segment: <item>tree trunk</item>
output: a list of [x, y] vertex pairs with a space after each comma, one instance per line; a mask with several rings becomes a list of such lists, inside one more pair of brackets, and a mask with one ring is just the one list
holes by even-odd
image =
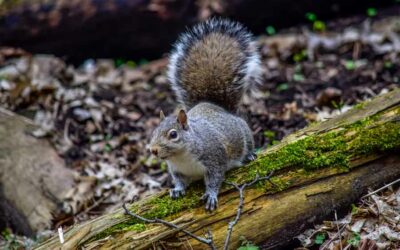
[[[263, 176], [274, 169], [273, 184], [266, 182], [260, 182], [253, 187], [246, 189], [244, 193], [245, 198], [242, 216], [238, 224], [234, 227], [229, 249], [236, 249], [240, 244], [240, 236], [255, 243], [263, 242], [266, 247], [275, 247], [291, 239], [309, 225], [317, 222], [328, 215], [332, 215], [334, 210], [347, 207], [370, 188], [374, 188], [400, 177], [400, 88], [385, 95], [380, 96], [369, 102], [359, 104], [349, 111], [333, 119], [310, 126], [287, 137], [280, 143], [260, 154], [257, 160], [244, 167], [231, 171], [226, 175], [229, 181], [239, 184], [253, 180], [257, 174]], [[126, 215], [120, 209], [112, 213], [73, 227], [66, 232], [64, 248], [105, 249], [146, 249], [159, 245], [167, 249], [206, 249], [206, 245], [162, 225], [147, 224]], [[165, 192], [147, 198], [130, 206], [130, 210], [147, 218], [164, 218], [202, 237], [209, 228], [212, 232], [216, 245], [220, 248], [224, 243], [228, 222], [234, 218], [239, 200], [237, 190], [225, 184], [220, 194], [218, 211], [207, 214], [200, 199], [204, 187], [200, 184], [194, 184], [189, 189], [186, 196], [177, 200], [171, 200]], [[61, 246], [56, 237], [40, 245], [39, 249], [57, 249]]]
[[76, 200], [66, 200], [71, 197], [71, 193], [78, 187], [82, 190], [90, 184], [82, 182], [78, 185], [74, 179], [74, 172], [70, 169], [66, 168], [63, 161], [47, 141], [34, 138], [30, 133], [36, 128], [31, 121], [6, 110], [0, 109], [0, 209], [0, 228], [11, 227], [14, 232], [27, 235], [31, 235], [35, 232], [50, 228], [55, 218], [73, 212]]

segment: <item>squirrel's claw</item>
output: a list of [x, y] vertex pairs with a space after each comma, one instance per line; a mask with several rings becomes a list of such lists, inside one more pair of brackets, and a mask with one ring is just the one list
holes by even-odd
[[172, 188], [174, 189], [170, 189], [170, 196], [172, 199], [176, 199], [180, 197], [185, 195], [185, 191], [184, 189], [176, 188]]
[[213, 194], [210, 194], [206, 192], [202, 197], [201, 199], [206, 202], [205, 208], [209, 211], [213, 211], [217, 208], [218, 204], [218, 202], [217, 195]]

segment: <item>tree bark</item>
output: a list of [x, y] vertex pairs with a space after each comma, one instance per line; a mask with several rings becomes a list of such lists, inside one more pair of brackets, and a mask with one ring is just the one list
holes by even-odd
[[47, 141], [34, 138], [30, 133], [36, 128], [30, 120], [17, 115], [4, 109], [0, 109], [0, 201], [0, 224], [1, 228], [7, 227], [11, 227], [14, 232], [27, 235], [31, 235], [35, 232], [50, 228], [54, 220], [59, 216], [71, 213], [76, 208], [70, 207], [77, 201], [67, 200], [76, 187], [83, 188], [90, 184], [83, 182], [79, 184], [75, 182], [74, 171], [65, 167], [64, 162], [57, 154], [51, 145]]
[[[261, 182], [254, 187], [246, 189], [244, 193], [244, 207], [241, 219], [234, 228], [230, 243], [230, 249], [236, 249], [240, 244], [241, 236], [254, 243], [262, 243], [267, 248], [272, 248], [284, 243], [291, 239], [312, 223], [316, 223], [336, 210], [347, 207], [370, 188], [374, 188], [400, 177], [400, 88], [385, 95], [380, 96], [369, 102], [359, 104], [351, 110], [337, 117], [318, 124], [312, 125], [285, 138], [278, 144], [261, 153], [257, 160], [244, 167], [229, 172], [226, 177], [229, 181], [240, 184], [250, 181], [258, 174], [265, 175], [274, 169], [273, 184]], [[162, 225], [147, 224], [126, 215], [119, 209], [114, 212], [71, 228], [65, 234], [66, 243], [62, 246], [55, 237], [42, 244], [38, 249], [78, 248], [91, 249], [148, 249], [159, 245], [167, 249], [207, 249], [206, 245]], [[186, 196], [177, 200], [171, 200], [165, 191], [129, 206], [131, 211], [147, 218], [162, 218], [172, 222], [199, 236], [203, 236], [209, 228], [219, 249], [224, 243], [228, 222], [234, 218], [239, 201], [237, 190], [226, 184], [219, 195], [219, 207], [216, 212], [206, 213], [200, 199], [204, 187], [200, 184], [194, 184], [189, 189]]]

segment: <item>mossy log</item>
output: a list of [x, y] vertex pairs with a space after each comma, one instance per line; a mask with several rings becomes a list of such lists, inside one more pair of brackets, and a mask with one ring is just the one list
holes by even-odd
[[[230, 246], [232, 250], [240, 245], [241, 236], [255, 243], [262, 243], [265, 247], [270, 248], [286, 242], [299, 233], [307, 226], [327, 216], [332, 215], [333, 211], [348, 206], [363, 194], [370, 188], [374, 188], [400, 177], [400, 88], [387, 94], [378, 97], [369, 102], [362, 103], [340, 116], [318, 124], [314, 124], [285, 138], [278, 144], [261, 153], [257, 160], [244, 167], [228, 172], [227, 179], [232, 182], [243, 183], [251, 180], [258, 174], [263, 176], [274, 169], [273, 185], [268, 182], [262, 182], [244, 191], [245, 199], [242, 217], [233, 230]], [[166, 249], [207, 249], [205, 245], [162, 225], [147, 224], [125, 215], [120, 208], [114, 212], [71, 228], [65, 234], [66, 241], [62, 247], [57, 238], [53, 238], [42, 244], [38, 249], [78, 248], [87, 249], [147, 249], [159, 245]], [[239, 200], [237, 191], [228, 185], [224, 186], [219, 196], [219, 207], [216, 212], [206, 213], [200, 199], [203, 189], [202, 184], [196, 184], [191, 186], [186, 196], [177, 200], [171, 200], [165, 191], [129, 206], [130, 210], [147, 218], [164, 218], [202, 237], [208, 229], [212, 231], [216, 245], [221, 248], [224, 241], [228, 223], [235, 215]]]

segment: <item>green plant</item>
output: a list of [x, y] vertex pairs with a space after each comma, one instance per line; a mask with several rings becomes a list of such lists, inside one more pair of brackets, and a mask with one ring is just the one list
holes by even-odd
[[351, 214], [353, 215], [358, 213], [358, 208], [355, 204], [351, 204]]
[[345, 102], [344, 104], [343, 100], [340, 100], [340, 102], [337, 102], [333, 100], [332, 103], [332, 105], [333, 107], [341, 112], [342, 112], [342, 108], [343, 109]]
[[272, 25], [268, 25], [270, 26], [267, 26], [265, 30], [268, 35], [272, 35], [276, 34], [276, 30]]
[[252, 244], [253, 243], [248, 243], [244, 246], [242, 246], [237, 249], [240, 250], [258, 250], [261, 249], [257, 246]]
[[370, 17], [373, 17], [377, 15], [377, 11], [376, 8], [368, 8], [366, 12], [368, 13], [366, 14]]
[[301, 51], [294, 54], [293, 56], [293, 60], [294, 62], [298, 62], [303, 61], [307, 59], [307, 50], [304, 49], [302, 50]]
[[108, 143], [107, 142], [104, 146], [103, 150], [105, 151], [103, 152], [107, 152], [107, 153], [112, 151], [112, 148], [110, 144]]
[[305, 15], [305, 16], [308, 20], [312, 22], [316, 21], [317, 17], [315, 13], [309, 12], [308, 11]]
[[252, 242], [247, 240], [245, 237], [241, 236], [240, 235], [241, 246], [236, 250], [259, 250], [260, 248], [252, 243]]
[[137, 67], [137, 65], [135, 61], [131, 60], [130, 60], [126, 62], [126, 65], [129, 67], [133, 68]]
[[389, 69], [393, 68], [393, 63], [389, 61], [385, 61], [384, 64], [384, 68]]
[[119, 67], [125, 64], [125, 60], [121, 58], [116, 58], [118, 59], [115, 59], [114, 63], [115, 67]]
[[267, 138], [272, 141], [275, 137], [275, 132], [270, 130], [267, 130], [263, 132], [263, 135]]
[[278, 90], [276, 91], [280, 91], [279, 92], [287, 90], [289, 87], [288, 83], [282, 83], [278, 85], [276, 89]]
[[322, 245], [324, 242], [326, 237], [325, 234], [321, 233], [319, 233], [316, 235], [315, 242], [314, 240], [315, 244], [320, 245]]
[[295, 73], [293, 76], [293, 80], [297, 82], [301, 82], [305, 80], [305, 78], [303, 74], [299, 73]]
[[347, 70], [351, 71], [355, 69], [356, 69], [356, 63], [352, 60], [346, 60], [344, 65]]
[[361, 240], [360, 234], [354, 232], [352, 237], [349, 238], [347, 242], [347, 243], [353, 245], [351, 246], [357, 247], [359, 244]]
[[311, 12], [307, 12], [305, 15], [306, 19], [311, 22], [312, 22], [312, 26], [314, 31], [322, 32], [326, 30], [326, 24], [322, 21], [317, 19], [317, 15], [315, 13]]
[[326, 30], [326, 25], [323, 21], [319, 20], [317, 20], [313, 22], [313, 29], [314, 31], [318, 31], [322, 32]]

